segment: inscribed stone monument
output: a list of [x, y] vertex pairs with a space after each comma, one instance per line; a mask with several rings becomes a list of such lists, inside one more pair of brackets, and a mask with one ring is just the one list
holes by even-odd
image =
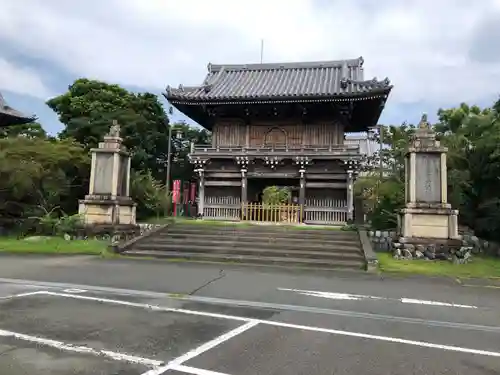
[[427, 121], [427, 116], [423, 115], [406, 155], [405, 162], [405, 195], [406, 205], [401, 214], [401, 242], [411, 243], [423, 239], [453, 240], [458, 239], [458, 210], [453, 210], [447, 200], [447, 184], [446, 147], [441, 146], [434, 133]]
[[110, 130], [104, 138], [104, 142], [100, 142], [97, 148], [91, 149], [92, 156], [89, 194], [79, 202], [79, 213], [83, 214], [85, 225], [136, 225], [136, 205], [130, 197], [130, 156], [123, 145], [120, 135], [120, 125], [114, 120]]

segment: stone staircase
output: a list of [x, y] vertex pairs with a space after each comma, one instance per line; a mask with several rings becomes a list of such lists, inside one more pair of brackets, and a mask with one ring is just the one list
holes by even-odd
[[211, 262], [240, 263], [258, 265], [300, 267], [323, 269], [361, 269], [366, 265], [358, 232], [330, 228], [292, 227], [288, 226], [223, 223], [215, 223], [194, 221], [186, 223], [174, 223], [151, 232], [124, 245], [120, 250], [126, 255]]

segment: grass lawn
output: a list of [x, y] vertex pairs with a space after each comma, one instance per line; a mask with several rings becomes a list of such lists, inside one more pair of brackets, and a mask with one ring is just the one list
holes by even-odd
[[48, 238], [42, 238], [35, 240], [28, 240], [12, 238], [0, 238], [0, 253], [12, 253], [51, 254], [77, 254], [100, 255], [105, 255], [108, 243], [104, 241], [92, 240], [75, 240], [67, 241], [59, 237], [52, 237]]
[[377, 253], [381, 272], [408, 274], [420, 274], [432, 276], [442, 276], [470, 278], [500, 278], [500, 258], [493, 258], [473, 256], [471, 263], [457, 265], [447, 261], [405, 260], [395, 260], [390, 253]]

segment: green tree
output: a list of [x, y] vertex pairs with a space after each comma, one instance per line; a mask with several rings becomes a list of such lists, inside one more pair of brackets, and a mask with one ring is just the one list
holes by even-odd
[[78, 201], [84, 188], [80, 181], [88, 179], [89, 169], [89, 157], [81, 145], [70, 140], [51, 140], [40, 138], [18, 137], [7, 137], [0, 140], [0, 216], [5, 227], [15, 227], [19, 222], [23, 222], [30, 217], [40, 217], [53, 212], [57, 215], [63, 212], [72, 213], [76, 211]]
[[32, 122], [30, 123], [5, 127], [0, 129], [0, 138], [21, 136], [31, 138], [47, 138], [47, 134], [41, 125], [37, 122]]
[[[383, 145], [382, 152], [377, 152], [371, 159], [366, 162], [373, 167], [368, 170], [366, 174], [358, 178], [355, 185], [355, 194], [363, 199], [365, 211], [373, 227], [377, 229], [388, 229], [395, 228], [397, 224], [397, 213], [404, 206], [405, 162], [405, 154], [415, 130], [415, 126], [404, 123], [400, 126], [385, 126], [381, 127], [383, 134]], [[380, 157], [382, 158], [383, 172], [383, 178], [380, 180], [379, 169], [379, 164]], [[380, 143], [380, 137], [376, 140]]]
[[436, 126], [443, 144], [448, 147], [448, 165], [450, 202], [460, 210], [460, 221], [474, 229], [479, 236], [500, 240], [500, 201], [498, 195], [500, 187], [500, 117], [499, 111], [500, 104], [498, 100], [492, 107], [482, 109], [476, 106], [469, 107], [465, 103], [456, 108], [443, 109], [438, 112], [440, 122]]
[[161, 215], [170, 213], [171, 205], [172, 201], [171, 196], [167, 194], [165, 186], [156, 180], [149, 171], [145, 172], [138, 172], [132, 171], [131, 176], [131, 195], [138, 205], [137, 210], [137, 217], [139, 220], [153, 217], [157, 217]]
[[77, 79], [69, 88], [68, 92], [52, 99], [47, 102], [48, 106], [59, 115], [59, 119], [65, 126], [64, 130], [59, 134], [60, 138], [73, 138], [88, 149], [97, 145], [108, 131], [113, 120], [117, 120], [121, 127], [121, 135], [124, 139], [124, 144], [132, 154], [132, 167], [137, 170], [150, 170], [155, 178], [164, 179], [168, 145], [168, 119], [164, 109], [156, 95], [149, 93], [133, 93], [117, 85], [89, 79]]
[[190, 126], [184, 122], [180, 122], [172, 124], [172, 165], [171, 176], [172, 180], [178, 179], [185, 181], [191, 180], [193, 177], [193, 168], [188, 158], [188, 155], [190, 151], [191, 143], [198, 145], [206, 145], [211, 143], [211, 134], [206, 130], [200, 127]]

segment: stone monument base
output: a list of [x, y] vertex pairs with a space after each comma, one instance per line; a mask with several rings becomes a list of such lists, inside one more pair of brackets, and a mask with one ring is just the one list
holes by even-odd
[[421, 238], [444, 239], [459, 239], [458, 230], [458, 210], [453, 210], [449, 204], [408, 204], [401, 212], [401, 228], [400, 232], [403, 238]]
[[79, 200], [79, 214], [83, 215], [83, 220], [85, 225], [103, 225], [107, 226], [112, 225], [125, 225], [136, 226], [136, 204], [129, 198], [110, 199], [98, 196], [91, 196], [87, 195], [84, 200]]

